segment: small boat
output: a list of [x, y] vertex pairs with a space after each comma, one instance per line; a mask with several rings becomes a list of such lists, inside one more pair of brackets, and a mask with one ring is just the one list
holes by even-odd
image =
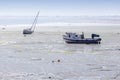
[[31, 30], [31, 28], [28, 28], [23, 30], [23, 34], [32, 34], [34, 31]]
[[32, 34], [34, 32], [36, 25], [39, 14], [39, 12], [38, 12], [33, 23], [31, 27], [23, 30], [23, 34]]
[[84, 38], [84, 33], [82, 32], [81, 36], [80, 34], [72, 33], [65, 33], [67, 34], [63, 35], [63, 39], [64, 39], [66, 43], [74, 43], [87, 44], [100, 44], [101, 38], [99, 38], [99, 35], [95, 34], [91, 34], [91, 38]]

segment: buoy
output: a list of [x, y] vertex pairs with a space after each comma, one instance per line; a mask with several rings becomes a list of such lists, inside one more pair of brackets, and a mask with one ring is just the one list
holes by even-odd
[[50, 75], [48, 78], [51, 79]]
[[53, 64], [55, 61], [52, 61]]
[[57, 62], [60, 62], [60, 60], [59, 58]]
[[5, 30], [4, 26], [2, 29]]

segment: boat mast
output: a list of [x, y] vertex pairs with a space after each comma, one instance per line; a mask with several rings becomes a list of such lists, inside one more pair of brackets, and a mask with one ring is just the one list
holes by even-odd
[[[31, 31], [34, 31], [37, 23], [38, 15], [39, 17], [39, 12], [38, 12], [32, 25], [30, 29], [31, 29]], [[32, 30], [32, 29], [33, 29], [34, 30]]]

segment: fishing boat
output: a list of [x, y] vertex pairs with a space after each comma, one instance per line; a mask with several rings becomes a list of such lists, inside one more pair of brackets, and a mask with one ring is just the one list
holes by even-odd
[[23, 34], [32, 34], [34, 31], [37, 23], [38, 15], [39, 17], [39, 12], [38, 12], [33, 23], [31, 27], [23, 30]]
[[84, 37], [84, 33], [82, 31], [82, 34], [70, 33], [72, 32], [68, 33], [67, 32], [64, 36], [63, 34], [63, 39], [64, 39], [66, 43], [75, 43], [79, 44], [77, 43], [86, 44], [100, 44], [101, 40], [101, 39], [98, 34], [91, 34], [91, 38], [86, 38]]

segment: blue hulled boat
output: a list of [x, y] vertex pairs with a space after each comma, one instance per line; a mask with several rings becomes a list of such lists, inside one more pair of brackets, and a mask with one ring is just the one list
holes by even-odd
[[100, 44], [101, 40], [102, 39], [98, 37], [100, 36], [96, 34], [91, 34], [91, 38], [84, 38], [84, 34], [83, 31], [81, 35], [74, 33], [65, 33], [67, 34], [63, 35], [63, 39], [64, 39], [66, 43], [75, 43], [88, 44]]

